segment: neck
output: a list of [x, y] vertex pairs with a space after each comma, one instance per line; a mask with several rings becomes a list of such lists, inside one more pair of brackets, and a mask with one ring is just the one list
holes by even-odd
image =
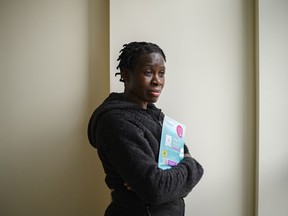
[[138, 99], [137, 97], [130, 93], [126, 91], [124, 91], [124, 97], [128, 99], [129, 101], [134, 103], [138, 105], [143, 109], [147, 109], [147, 107], [148, 103], [146, 102], [144, 102]]

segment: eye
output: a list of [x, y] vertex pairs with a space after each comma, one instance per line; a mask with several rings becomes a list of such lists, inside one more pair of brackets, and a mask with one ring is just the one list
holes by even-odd
[[144, 71], [144, 75], [147, 76], [152, 76], [152, 70], [148, 69]]
[[164, 76], [165, 78], [165, 70], [161, 70], [160, 72], [159, 70], [159, 77], [163, 78]]

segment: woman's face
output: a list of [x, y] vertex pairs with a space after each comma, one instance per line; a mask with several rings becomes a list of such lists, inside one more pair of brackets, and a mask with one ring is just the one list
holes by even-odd
[[125, 86], [124, 95], [130, 100], [138, 104], [143, 108], [146, 109], [149, 102], [156, 102], [158, 99], [164, 86], [165, 80], [165, 61], [160, 53], [149, 53], [151, 54], [146, 54], [139, 57], [136, 61], [133, 70], [125, 69], [123, 75]]

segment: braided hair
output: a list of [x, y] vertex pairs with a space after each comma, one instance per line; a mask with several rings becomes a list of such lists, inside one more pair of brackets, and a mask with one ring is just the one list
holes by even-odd
[[[120, 54], [117, 60], [119, 63], [116, 69], [120, 69], [120, 72], [115, 73], [115, 76], [120, 75], [124, 68], [130, 69], [132, 70], [135, 65], [136, 60], [142, 55], [147, 54], [154, 53], [152, 52], [161, 54], [165, 62], [166, 62], [166, 57], [162, 49], [157, 45], [153, 43], [147, 42], [130, 42], [132, 43], [125, 44], [123, 45], [123, 49], [120, 50]], [[123, 78], [121, 77], [119, 81], [124, 82]]]

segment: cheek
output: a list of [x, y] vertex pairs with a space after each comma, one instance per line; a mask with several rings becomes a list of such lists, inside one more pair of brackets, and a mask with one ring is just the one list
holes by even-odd
[[146, 88], [149, 84], [150, 80], [144, 77], [136, 77], [138, 78], [134, 79], [131, 86], [134, 90], [141, 91]]
[[162, 89], [164, 87], [165, 83], [165, 78], [163, 78], [162, 81]]
[[151, 82], [152, 79], [148, 77], [144, 77], [138, 81], [141, 83], [141, 86], [148, 86]]

